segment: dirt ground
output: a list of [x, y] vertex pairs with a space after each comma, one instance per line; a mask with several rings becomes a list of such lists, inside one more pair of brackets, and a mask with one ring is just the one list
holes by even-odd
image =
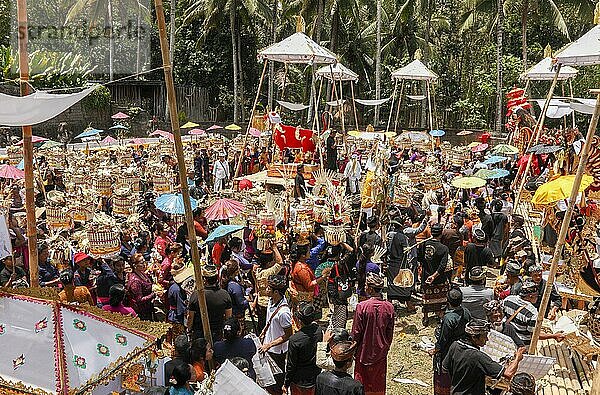
[[[387, 394], [396, 395], [428, 395], [433, 393], [433, 383], [432, 358], [424, 351], [419, 350], [416, 345], [420, 342], [422, 337], [426, 336], [430, 338], [432, 342], [435, 342], [434, 332], [435, 328], [434, 319], [431, 318], [429, 327], [424, 328], [421, 322], [422, 317], [419, 306], [416, 314], [407, 315], [403, 309], [397, 311], [393, 342], [388, 357], [387, 384]], [[407, 384], [399, 383], [392, 381], [396, 377], [406, 379], [418, 379], [429, 385], [426, 388], [416, 384]]]

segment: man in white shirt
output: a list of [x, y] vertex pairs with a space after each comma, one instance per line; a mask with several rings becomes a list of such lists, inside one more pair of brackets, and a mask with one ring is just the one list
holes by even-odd
[[269, 387], [269, 392], [279, 394], [284, 383], [285, 373], [285, 364], [288, 347], [288, 340], [293, 333], [292, 322], [292, 314], [285, 295], [288, 284], [286, 277], [281, 275], [274, 275], [269, 277], [267, 291], [269, 295], [269, 302], [267, 308], [266, 325], [261, 334], [262, 345], [259, 351], [263, 353], [268, 352], [271, 357], [283, 373], [275, 375], [276, 385]]
[[218, 192], [223, 189], [226, 182], [230, 178], [229, 164], [226, 160], [226, 154], [223, 152], [219, 153], [219, 158], [214, 164], [213, 168], [214, 182], [214, 186], [213, 191]]
[[347, 189], [351, 194], [355, 194], [359, 193], [359, 181], [361, 177], [362, 169], [358, 157], [358, 153], [353, 153], [350, 160], [346, 165], [344, 172], [344, 177], [347, 181], [348, 189]]

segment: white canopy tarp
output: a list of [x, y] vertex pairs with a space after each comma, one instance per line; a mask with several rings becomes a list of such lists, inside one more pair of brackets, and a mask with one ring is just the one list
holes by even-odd
[[287, 109], [293, 111], [301, 111], [309, 107], [310, 106], [300, 103], [294, 103], [280, 100], [276, 100], [278, 104]]
[[[550, 104], [548, 107], [546, 115], [549, 118], [558, 119], [571, 114], [574, 110], [570, 107], [570, 103], [561, 100], [555, 99], [551, 99]], [[543, 107], [545, 103], [545, 99], [536, 99], [534, 100], [540, 108], [544, 108]]]
[[556, 55], [556, 61], [562, 65], [576, 65], [580, 66], [600, 64], [600, 25], [597, 25], [578, 39], [567, 46]]
[[264, 59], [286, 63], [321, 64], [333, 64], [337, 62], [336, 55], [332, 52], [316, 43], [303, 32], [298, 32], [277, 43], [271, 45], [259, 52], [258, 58], [264, 60]]
[[595, 107], [596, 103], [596, 99], [592, 99], [574, 98], [572, 102], [570, 103], [570, 107], [577, 112], [590, 115], [593, 114]]
[[438, 76], [428, 68], [420, 61], [420, 60], [416, 59], [407, 65], [397, 70], [392, 73], [392, 79], [397, 80], [404, 80], [402, 79], [414, 80], [433, 81], [437, 80]]
[[330, 106], [335, 107], [342, 105], [346, 102], [346, 100], [341, 100], [337, 100], [331, 101], [326, 102], [326, 104]]
[[333, 80], [338, 81], [352, 81], [357, 82], [359, 78], [358, 74], [357, 74], [340, 63], [336, 63], [338, 64], [332, 65], [324, 66], [318, 69], [315, 74], [319, 78], [325, 78], [331, 81]]
[[390, 98], [389, 96], [388, 98], [376, 100], [360, 99], [353, 99], [358, 103], [367, 106], [377, 106], [383, 104], [391, 99]]
[[24, 126], [40, 124], [57, 116], [81, 100], [96, 89], [97, 85], [93, 85], [77, 93], [67, 94], [54, 94], [43, 91], [37, 91], [27, 96], [22, 97], [0, 94], [0, 125], [7, 126]]
[[407, 98], [412, 99], [410, 100], [420, 101], [425, 99], [427, 97], [423, 95], [407, 95]]
[[[552, 57], [546, 57], [523, 73], [519, 76], [523, 80], [527, 80], [544, 81], [553, 80], [556, 70], [556, 65], [552, 65]], [[558, 80], [566, 80], [575, 77], [579, 70], [569, 66], [562, 66], [558, 76]]]

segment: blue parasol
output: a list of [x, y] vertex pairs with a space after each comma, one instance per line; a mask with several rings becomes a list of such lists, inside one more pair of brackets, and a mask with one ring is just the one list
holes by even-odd
[[432, 130], [428, 133], [433, 137], [441, 137], [445, 135], [445, 131], [443, 130], [439, 130], [439, 129], [437, 130]]
[[486, 165], [491, 165], [502, 162], [508, 159], [510, 159], [509, 158], [502, 156], [497, 156], [493, 155], [495, 156], [491, 156], [484, 161], [483, 163], [488, 164]]
[[495, 169], [491, 170], [489, 175], [488, 178], [491, 179], [502, 178], [507, 176], [511, 173], [508, 170], [504, 169]]
[[[185, 214], [185, 210], [183, 198], [181, 194], [162, 194], [154, 201], [156, 208], [166, 213], [183, 215]], [[198, 204], [196, 200], [190, 197], [190, 201], [192, 210], [196, 208]]]
[[245, 227], [244, 226], [238, 225], [221, 225], [209, 234], [208, 238], [204, 241], [206, 242], [210, 242], [220, 238], [228, 235], [237, 231], [241, 230]]
[[88, 128], [81, 133], [79, 135], [75, 136], [76, 140], [78, 138], [84, 138], [94, 136], [99, 134], [104, 131], [92, 128]]

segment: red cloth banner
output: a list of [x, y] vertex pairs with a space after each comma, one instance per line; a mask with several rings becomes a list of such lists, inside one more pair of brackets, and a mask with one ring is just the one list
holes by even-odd
[[277, 128], [274, 135], [274, 141], [281, 150], [288, 148], [301, 148], [303, 152], [312, 152], [316, 149], [314, 141], [312, 140], [313, 134], [312, 130], [280, 124], [281, 130]]

